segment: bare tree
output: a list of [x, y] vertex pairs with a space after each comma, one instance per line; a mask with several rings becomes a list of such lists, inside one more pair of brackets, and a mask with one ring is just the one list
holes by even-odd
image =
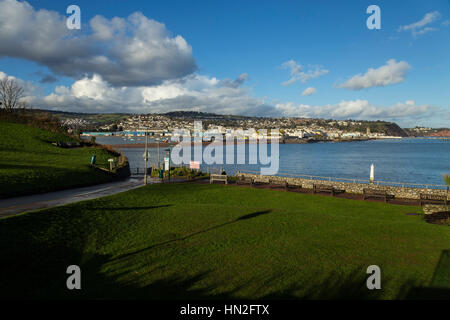
[[4, 79], [0, 80], [0, 108], [5, 110], [6, 112], [10, 112], [18, 108], [24, 108], [25, 104], [21, 100], [24, 96], [24, 88], [17, 83], [14, 79], [9, 78], [9, 79], [5, 77]]

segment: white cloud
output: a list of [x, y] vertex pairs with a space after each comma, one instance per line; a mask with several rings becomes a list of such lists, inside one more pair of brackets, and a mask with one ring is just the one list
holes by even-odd
[[21, 101], [28, 102], [31, 100], [34, 95], [39, 94], [39, 89], [34, 84], [30, 82], [24, 81], [23, 80], [7, 74], [1, 71], [0, 72], [0, 80], [4, 80], [5, 78], [9, 80], [13, 80], [19, 85], [24, 88], [24, 95]]
[[386, 62], [386, 64], [376, 69], [369, 68], [364, 75], [359, 74], [355, 75], [345, 82], [336, 86], [340, 88], [344, 88], [352, 90], [361, 90], [361, 89], [388, 85], [403, 82], [407, 72], [409, 71], [411, 67], [407, 62], [403, 61], [398, 62], [397, 63], [395, 59], [391, 59]]
[[77, 81], [70, 87], [61, 86], [56, 88], [54, 93], [42, 98], [36, 98], [35, 103], [41, 107], [54, 108], [60, 110], [84, 112], [119, 112], [142, 113], [163, 113], [176, 110], [196, 110], [221, 114], [235, 114], [253, 116], [264, 116], [315, 117], [341, 119], [382, 119], [393, 120], [418, 119], [422, 120], [432, 116], [434, 109], [429, 105], [418, 105], [412, 100], [401, 102], [389, 107], [376, 106], [365, 100], [355, 100], [343, 101], [334, 105], [317, 106], [291, 103], [277, 103], [273, 105], [267, 103], [262, 99], [253, 98], [250, 91], [244, 87], [230, 87], [222, 80], [196, 74], [187, 77], [181, 81], [166, 81], [161, 85], [149, 87], [129, 87], [117, 88], [109, 85], [97, 75]]
[[398, 29], [399, 32], [404, 31], [411, 31], [411, 32], [415, 37], [429, 32], [439, 30], [435, 28], [425, 27], [425, 26], [430, 24], [434, 22], [439, 19], [440, 19], [441, 15], [438, 11], [433, 11], [435, 12], [430, 12], [426, 14], [425, 15], [422, 19], [414, 23], [408, 25], [400, 26]]
[[389, 107], [378, 107], [365, 100], [358, 100], [342, 101], [336, 105], [317, 106], [289, 103], [278, 103], [275, 107], [286, 116], [322, 118], [345, 119], [382, 119], [394, 120], [415, 117], [422, 117], [425, 115], [430, 115], [435, 110], [429, 105], [417, 105], [414, 101], [410, 100], [403, 103], [401, 102]]
[[290, 69], [290, 73], [291, 77], [290, 79], [282, 83], [282, 85], [286, 86], [290, 85], [299, 80], [303, 83], [305, 83], [309, 80], [326, 74], [330, 71], [324, 69], [320, 66], [315, 66], [311, 67], [305, 72], [303, 71], [303, 67], [299, 64], [293, 60], [285, 61], [281, 66], [281, 68], [286, 69]]
[[440, 29], [430, 27], [426, 27], [422, 29], [417, 31], [413, 30], [412, 34], [416, 37], [417, 36], [425, 34], [432, 31], [437, 31]]
[[309, 87], [307, 88], [302, 92], [302, 96], [307, 96], [315, 94], [317, 91], [317, 89], [313, 87]]
[[444, 21], [442, 23], [443, 26], [450, 26], [450, 19], [448, 19]]
[[162, 84], [155, 86], [127, 87], [113, 87], [103, 80], [99, 74], [91, 77], [86, 77], [77, 81], [69, 87], [63, 86], [56, 87], [53, 93], [44, 97], [36, 97], [34, 103], [36, 107], [79, 112], [119, 112], [142, 113], [163, 113], [176, 110], [189, 110], [200, 109], [201, 111], [225, 114], [266, 115], [275, 115], [273, 106], [267, 105], [263, 99], [253, 98], [248, 88], [241, 86], [249, 75], [243, 74], [234, 80], [220, 80], [216, 78], [195, 74], [176, 80], [166, 80]]
[[[408, 100], [388, 107], [376, 106], [365, 100], [344, 100], [336, 104], [330, 104], [322, 106], [278, 102], [266, 103], [264, 99], [255, 98], [251, 96], [252, 92], [244, 86], [229, 86], [229, 82], [236, 83], [249, 76], [240, 76], [235, 80], [221, 80], [203, 75], [193, 74], [179, 80], [168, 80], [157, 86], [127, 87], [114, 87], [109, 84], [98, 75], [84, 78], [74, 82], [71, 86], [59, 86], [55, 88], [53, 93], [45, 96], [40, 94], [39, 90], [27, 91], [26, 101], [32, 104], [36, 108], [78, 112], [97, 112], [108, 113], [117, 112], [140, 113], [162, 113], [178, 110], [196, 110], [221, 114], [231, 114], [251, 116], [288, 117], [311, 117], [316, 118], [386, 120], [414, 126], [425, 121], [429, 124], [433, 122], [441, 124], [444, 119], [449, 119], [450, 112], [426, 104], [418, 105], [414, 100]], [[0, 78], [11, 77], [0, 71]], [[31, 84], [15, 78], [19, 82], [27, 86]]]
[[125, 19], [116, 17], [109, 19], [97, 15], [89, 21], [89, 25], [83, 25], [81, 31], [75, 30], [68, 30], [66, 26], [66, 17], [56, 12], [43, 9], [35, 10], [29, 3], [12, 0], [0, 0], [0, 57], [14, 57], [29, 60], [48, 67], [54, 73], [80, 79], [87, 75], [99, 74], [106, 81], [115, 86], [138, 86], [159, 84], [166, 80], [181, 78], [196, 71], [196, 65], [192, 53], [192, 49], [182, 36], [172, 36], [163, 24], [148, 18], [139, 12], [133, 13]]

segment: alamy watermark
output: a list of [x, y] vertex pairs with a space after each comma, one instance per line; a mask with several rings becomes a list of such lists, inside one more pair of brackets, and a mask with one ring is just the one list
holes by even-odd
[[77, 5], [71, 5], [67, 7], [66, 13], [71, 15], [66, 19], [66, 24], [67, 28], [71, 30], [75, 29], [80, 30], [81, 28], [81, 11], [79, 6]]
[[70, 275], [67, 279], [66, 281], [66, 285], [69, 290], [71, 290], [75, 289], [80, 290], [81, 288], [81, 270], [79, 266], [77, 265], [71, 265], [67, 267], [66, 272], [66, 273]]
[[377, 30], [381, 29], [381, 10], [379, 6], [375, 5], [369, 5], [371, 6], [367, 7], [366, 13], [371, 15], [367, 18], [366, 23], [367, 28], [370, 30], [377, 29]]
[[[219, 165], [228, 164], [261, 164], [260, 175], [273, 175], [279, 172], [279, 144], [280, 134], [279, 129], [259, 129], [261, 130], [249, 129], [245, 130], [241, 128], [229, 130], [223, 133], [216, 129], [203, 130], [202, 121], [195, 121], [192, 135], [189, 129], [176, 129], [172, 134], [172, 141], [178, 142], [171, 152], [171, 161], [176, 165], [189, 165], [191, 161], [209, 165], [215, 164]], [[211, 142], [203, 148], [203, 142], [206, 138]], [[244, 152], [248, 144], [248, 153]], [[235, 147], [237, 151], [235, 156]]]

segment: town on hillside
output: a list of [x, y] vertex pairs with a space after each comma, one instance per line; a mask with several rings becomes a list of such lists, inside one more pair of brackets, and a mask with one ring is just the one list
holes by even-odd
[[[287, 142], [294, 142], [298, 140], [350, 140], [394, 138], [413, 136], [426, 136], [438, 133], [439, 129], [421, 127], [409, 128], [400, 128], [396, 123], [384, 121], [316, 119], [312, 118], [304, 118], [284, 117], [280, 118], [258, 117], [252, 117], [233, 115], [224, 115], [191, 111], [177, 111], [161, 114], [89, 114], [54, 112], [53, 115], [59, 119], [61, 124], [71, 132], [77, 131], [86, 135], [114, 135], [137, 136], [144, 135], [144, 130], [150, 130], [154, 134], [169, 137], [176, 131], [180, 129], [190, 130], [191, 134], [194, 130], [194, 121], [201, 121], [203, 129], [211, 135], [212, 133], [224, 135], [238, 129], [248, 130], [252, 128], [256, 130], [256, 139], [261, 137], [257, 130], [266, 129], [279, 129], [279, 138]], [[203, 138], [207, 140], [208, 136]]]

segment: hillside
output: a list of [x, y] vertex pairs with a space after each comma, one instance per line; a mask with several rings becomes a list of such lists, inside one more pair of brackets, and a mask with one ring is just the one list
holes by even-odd
[[445, 130], [441, 130], [437, 132], [431, 133], [427, 136], [434, 137], [450, 137], [450, 130], [448, 129], [443, 129]]
[[[393, 122], [382, 121], [352, 120], [338, 121], [330, 119], [321, 119], [294, 117], [270, 118], [272, 117], [253, 117], [238, 115], [227, 115], [190, 111], [173, 111], [162, 114], [147, 114], [143, 116], [162, 116], [175, 121], [202, 121], [204, 125], [217, 125], [233, 127], [237, 127], [242, 126], [246, 127], [248, 123], [259, 128], [292, 128], [303, 125], [319, 125], [325, 128], [330, 128], [339, 129], [345, 132], [360, 132], [365, 134], [368, 127], [372, 133], [384, 134], [390, 136], [398, 136], [405, 137], [411, 134]], [[101, 126], [116, 125], [134, 115], [123, 113], [79, 113], [48, 110], [28, 110], [35, 114], [41, 114], [50, 113], [62, 123], [69, 127], [86, 131], [107, 130], [122, 130], [118, 127], [113, 129], [109, 128], [101, 128]], [[337, 122], [346, 124], [342, 125]]]
[[110, 181], [112, 176], [90, 166], [90, 160], [93, 153], [97, 155], [97, 165], [107, 168], [109, 166], [107, 159], [114, 156], [103, 149], [91, 147], [85, 147], [69, 149], [56, 147], [50, 143], [55, 142], [76, 142], [73, 138], [59, 133], [55, 133], [26, 125], [0, 120], [0, 198], [24, 194], [37, 193], [93, 184]]

